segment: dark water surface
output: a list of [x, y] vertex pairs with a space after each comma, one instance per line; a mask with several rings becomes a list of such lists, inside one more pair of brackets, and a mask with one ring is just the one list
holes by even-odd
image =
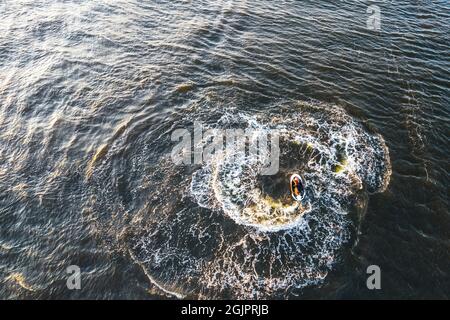
[[[214, 1], [114, 1], [0, 0], [0, 298], [37, 298], [142, 299], [166, 297], [227, 298], [450, 298], [450, 215], [448, 209], [448, 155], [450, 78], [450, 5], [448, 1]], [[316, 194], [311, 199], [312, 211], [301, 221], [284, 230], [269, 230], [241, 223], [244, 218], [234, 204], [251, 175], [244, 171], [234, 176], [241, 163], [226, 163], [214, 179], [216, 159], [202, 168], [190, 166], [175, 166], [170, 160], [172, 131], [200, 121], [211, 127], [250, 127], [254, 119], [262, 129], [287, 128], [282, 145], [281, 173], [276, 178], [258, 181], [259, 188], [280, 196], [284, 177], [292, 168], [304, 171]], [[294, 163], [288, 158], [298, 139], [303, 139], [326, 159], [318, 163]], [[66, 289], [66, 267], [77, 264], [82, 270], [82, 289], [73, 291]], [[366, 267], [374, 264], [381, 267], [382, 290], [369, 291], [366, 286]], [[329, 170], [342, 140], [347, 148], [348, 168], [340, 174]], [[377, 4], [381, 10], [381, 31], [367, 29], [368, 5]], [[216, 180], [224, 197], [215, 197]], [[355, 178], [361, 187], [353, 187]]]

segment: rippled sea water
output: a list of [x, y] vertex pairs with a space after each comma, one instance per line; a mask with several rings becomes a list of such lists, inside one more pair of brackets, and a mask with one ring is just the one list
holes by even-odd
[[[0, 0], [0, 298], [149, 299], [174, 297], [217, 298], [450, 298], [450, 215], [448, 209], [448, 168], [450, 7], [448, 1], [217, 1], [114, 1]], [[258, 177], [258, 182], [249, 182], [258, 172], [249, 162], [232, 162], [217, 156], [203, 166], [175, 166], [170, 159], [172, 132], [178, 128], [192, 128], [194, 121], [201, 121], [209, 128], [253, 128], [282, 131], [280, 173], [272, 178]], [[270, 228], [260, 214], [285, 195], [284, 182], [292, 170], [301, 170], [311, 185], [310, 211], [302, 217], [289, 217], [285, 228]], [[66, 289], [66, 267], [77, 264], [82, 269], [82, 290]], [[366, 286], [368, 265], [381, 266], [382, 290], [369, 291]], [[367, 28], [369, 5], [380, 7], [380, 31]]]

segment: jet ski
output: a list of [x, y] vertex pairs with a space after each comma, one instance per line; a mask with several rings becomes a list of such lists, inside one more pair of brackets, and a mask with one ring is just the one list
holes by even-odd
[[301, 176], [297, 174], [293, 174], [290, 179], [290, 188], [291, 194], [294, 200], [300, 202], [304, 199], [305, 195], [305, 189], [306, 185], [304, 181]]

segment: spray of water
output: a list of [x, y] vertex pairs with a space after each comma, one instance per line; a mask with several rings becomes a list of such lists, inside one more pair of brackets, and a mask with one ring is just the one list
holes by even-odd
[[[250, 129], [262, 133], [277, 133], [280, 137], [280, 170], [273, 176], [261, 176], [261, 166], [253, 157], [231, 155], [219, 152], [210, 157], [207, 162], [194, 168], [173, 166], [168, 157], [163, 157], [158, 164], [165, 176], [155, 184], [154, 201], [140, 211], [147, 216], [145, 226], [140, 219], [135, 222], [142, 230], [135, 235], [131, 251], [157, 284], [169, 292], [206, 298], [221, 297], [245, 298], [284, 297], [301, 288], [322, 282], [338, 260], [340, 250], [351, 238], [354, 223], [348, 215], [363, 197], [356, 197], [362, 193], [383, 192], [389, 183], [390, 165], [388, 150], [380, 134], [369, 132], [363, 125], [337, 106], [301, 102], [293, 104], [281, 105], [268, 112], [252, 114], [221, 111], [222, 115], [208, 125], [208, 129], [221, 128], [235, 128]], [[299, 172], [307, 182], [306, 198], [302, 205], [292, 199], [289, 192], [289, 175]], [[162, 195], [173, 192], [173, 185], [182, 187], [183, 193], [175, 192], [167, 198]]]

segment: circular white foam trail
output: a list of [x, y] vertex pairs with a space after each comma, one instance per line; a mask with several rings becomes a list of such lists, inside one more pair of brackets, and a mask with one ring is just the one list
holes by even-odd
[[[196, 171], [173, 166], [167, 158], [158, 164], [165, 175], [154, 187], [156, 196], [166, 194], [174, 187], [168, 181], [176, 181], [176, 185], [189, 185], [188, 194], [181, 199], [162, 199], [151, 206], [153, 217], [132, 249], [154, 279], [169, 291], [194, 295], [201, 298], [252, 298], [285, 297], [297, 289], [322, 282], [338, 258], [341, 247], [350, 239], [353, 223], [348, 214], [364, 197], [356, 197], [360, 193], [382, 192], [389, 184], [390, 164], [388, 150], [381, 136], [368, 131], [341, 108], [336, 106], [300, 102], [293, 104], [281, 105], [263, 113], [254, 114], [226, 112], [207, 128], [215, 130], [230, 128], [253, 129], [261, 134], [276, 132], [280, 138], [280, 171], [273, 176], [265, 177], [261, 175], [262, 166], [256, 157], [230, 155], [225, 152], [216, 153]], [[307, 182], [307, 201], [302, 208], [289, 196], [289, 175], [296, 172], [301, 174]]]
[[[362, 127], [341, 110], [336, 107], [314, 112], [297, 111], [284, 118], [274, 115], [263, 118], [240, 113], [236, 115], [225, 114], [215, 126], [226, 127], [231, 123], [252, 131], [255, 136], [277, 135], [281, 138], [280, 157], [281, 166], [286, 165], [282, 160], [298, 162], [288, 169], [292, 173], [299, 172], [305, 176], [314, 193], [335, 202], [348, 202], [344, 199], [363, 187], [373, 191], [383, 189], [387, 183], [388, 176], [385, 164], [389, 162], [386, 147], [381, 136], [368, 134]], [[239, 224], [255, 227], [261, 231], [277, 231], [291, 228], [300, 223], [303, 215], [319, 207], [319, 202], [309, 197], [305, 206], [293, 201], [288, 202], [264, 194], [256, 183], [257, 178], [265, 165], [255, 157], [244, 153], [239, 150], [232, 152], [226, 152], [218, 152], [199, 170], [194, 173], [191, 184], [191, 194], [199, 205], [210, 209], [221, 210]], [[346, 211], [342, 206], [332, 205], [336, 211]], [[264, 156], [269, 157], [271, 152], [267, 149]]]

